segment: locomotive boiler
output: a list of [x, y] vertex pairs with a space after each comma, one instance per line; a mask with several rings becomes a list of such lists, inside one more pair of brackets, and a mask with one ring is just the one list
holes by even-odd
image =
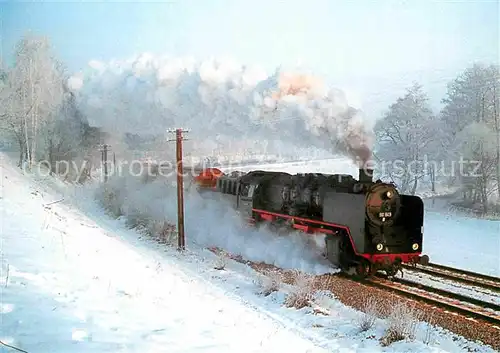
[[394, 184], [371, 180], [372, 170], [359, 169], [359, 178], [344, 174], [325, 174], [309, 173], [293, 175], [285, 172], [253, 171], [243, 175], [227, 175], [216, 169], [207, 169], [195, 179], [201, 189], [214, 191], [232, 200], [233, 204], [251, 223], [258, 225], [264, 222], [271, 222], [272, 226], [294, 228], [313, 235], [325, 235], [325, 256], [335, 266], [346, 272], [354, 272], [358, 275], [365, 276], [382, 269], [389, 275], [395, 275], [403, 263], [428, 263], [429, 259], [426, 255], [422, 256], [424, 206], [421, 198], [417, 196], [400, 194]]

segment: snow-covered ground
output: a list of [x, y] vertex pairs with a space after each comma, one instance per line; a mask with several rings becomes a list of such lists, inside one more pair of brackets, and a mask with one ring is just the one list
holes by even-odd
[[[466, 344], [483, 352], [492, 350], [458, 339], [438, 329], [433, 330], [431, 341], [427, 346], [422, 341], [426, 335], [426, 324], [420, 324], [416, 342], [399, 342], [383, 349], [378, 342], [387, 326], [385, 321], [379, 319], [373, 329], [360, 333], [357, 321], [361, 314], [334, 300], [323, 300], [324, 305], [332, 314], [326, 317], [312, 315], [310, 309], [297, 310], [284, 308], [282, 304], [287, 288], [266, 298], [258, 294], [260, 288], [255, 284], [256, 274], [245, 265], [229, 262], [223, 272], [215, 270], [216, 257], [210, 251], [194, 247], [181, 255], [174, 250], [140, 238], [136, 232], [126, 229], [122, 221], [110, 219], [89, 202], [68, 198], [71, 192], [66, 192], [66, 199], [57, 203], [61, 196], [51, 187], [61, 190], [69, 186], [46, 179], [52, 187], [34, 181], [31, 177], [21, 175], [11, 162], [3, 158], [1, 164], [2, 193], [0, 201], [2, 245], [1, 302], [1, 341], [29, 352], [310, 352], [373, 352], [380, 351], [457, 352]], [[11, 348], [0, 344], [0, 352], [10, 352]]]
[[[2, 342], [32, 352], [169, 352], [214, 351], [218, 352], [253, 351], [276, 351], [283, 347], [296, 352], [327, 352], [316, 347], [314, 334], [307, 336], [298, 329], [287, 327], [266, 310], [255, 307], [236, 294], [230, 293], [223, 285], [227, 272], [217, 274], [208, 253], [199, 255], [189, 254], [182, 259], [173, 251], [160, 251], [137, 240], [137, 234], [125, 231], [117, 222], [111, 222], [103, 228], [71, 207], [63, 203], [43, 206], [56, 198], [48, 189], [40, 192], [40, 187], [32, 184], [2, 163], [2, 197], [1, 201], [2, 227]], [[253, 289], [251, 281], [234, 277], [231, 287], [249, 291]]]
[[432, 262], [464, 269], [495, 276], [500, 277], [500, 221], [494, 221], [470, 218], [443, 211], [441, 212], [430, 211], [425, 213], [424, 236], [423, 250], [430, 256]]

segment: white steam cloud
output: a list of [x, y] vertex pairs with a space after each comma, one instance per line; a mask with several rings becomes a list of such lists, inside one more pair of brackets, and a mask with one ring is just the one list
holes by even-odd
[[[324, 247], [324, 237], [296, 232], [285, 235], [278, 235], [264, 228], [257, 229], [246, 227], [244, 218], [215, 194], [211, 197], [202, 197], [194, 190], [185, 193], [185, 228], [187, 247], [218, 247], [252, 261], [269, 263], [285, 269], [298, 269], [308, 273], [319, 274], [336, 271], [321, 254]], [[96, 191], [97, 198], [107, 210], [125, 218], [130, 227], [139, 227], [148, 229], [154, 233], [159, 231], [155, 225], [162, 225], [164, 221], [176, 225], [177, 217], [176, 188], [170, 185], [171, 180], [160, 177], [144, 182], [143, 178], [125, 174], [113, 176], [108, 182], [99, 186]]]
[[365, 161], [370, 158], [373, 138], [369, 125], [360, 111], [350, 107], [342, 91], [328, 88], [320, 79], [311, 75], [279, 71], [269, 76], [261, 69], [238, 65], [230, 61], [219, 62], [214, 60], [198, 63], [190, 59], [163, 58], [145, 54], [130, 60], [105, 63], [92, 61], [85, 73], [71, 78], [71, 87], [75, 90], [80, 109], [87, 115], [90, 122], [116, 134], [130, 133], [143, 134], [163, 134], [168, 128], [181, 127], [191, 129], [192, 142], [190, 148], [203, 154], [215, 148], [234, 151], [250, 147], [257, 148], [256, 144], [265, 142], [267, 150], [276, 144], [297, 147], [313, 147], [326, 150], [333, 154], [349, 156], [353, 161]]

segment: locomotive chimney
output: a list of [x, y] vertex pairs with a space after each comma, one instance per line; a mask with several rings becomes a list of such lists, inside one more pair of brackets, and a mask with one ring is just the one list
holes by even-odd
[[359, 170], [359, 182], [362, 183], [371, 183], [373, 180], [373, 169], [369, 169], [361, 168]]

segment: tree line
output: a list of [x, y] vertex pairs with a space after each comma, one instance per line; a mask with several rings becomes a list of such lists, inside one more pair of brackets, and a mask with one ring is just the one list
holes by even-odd
[[459, 196], [459, 204], [464, 207], [476, 209], [477, 213], [500, 212], [500, 99], [500, 78], [498, 65], [476, 63], [467, 68], [447, 84], [447, 92], [442, 100], [443, 108], [437, 113], [431, 109], [428, 97], [419, 83], [413, 83], [406, 91], [404, 95], [391, 104], [382, 118], [375, 123], [376, 146], [374, 153], [377, 169], [383, 177], [395, 182], [405, 193], [414, 194], [426, 187], [433, 193], [437, 193], [439, 187], [452, 187]]
[[[55, 56], [47, 38], [30, 34], [24, 37], [16, 44], [14, 56], [14, 63], [9, 67], [5, 65], [0, 65], [0, 131], [4, 140], [11, 141], [17, 145], [19, 152], [19, 159], [18, 163], [19, 167], [31, 168], [39, 161], [45, 161], [51, 172], [56, 172], [56, 166], [66, 166], [77, 165], [70, 163], [57, 163], [62, 161], [79, 163], [78, 168], [84, 166], [84, 161], [89, 162], [96, 145], [102, 142], [101, 132], [97, 128], [90, 126], [86, 118], [79, 110], [76, 104], [74, 96], [67, 84], [69, 76], [65, 67]], [[69, 176], [72, 170], [57, 170]], [[90, 171], [90, 163], [87, 169]], [[82, 176], [88, 175], [82, 172]]]

